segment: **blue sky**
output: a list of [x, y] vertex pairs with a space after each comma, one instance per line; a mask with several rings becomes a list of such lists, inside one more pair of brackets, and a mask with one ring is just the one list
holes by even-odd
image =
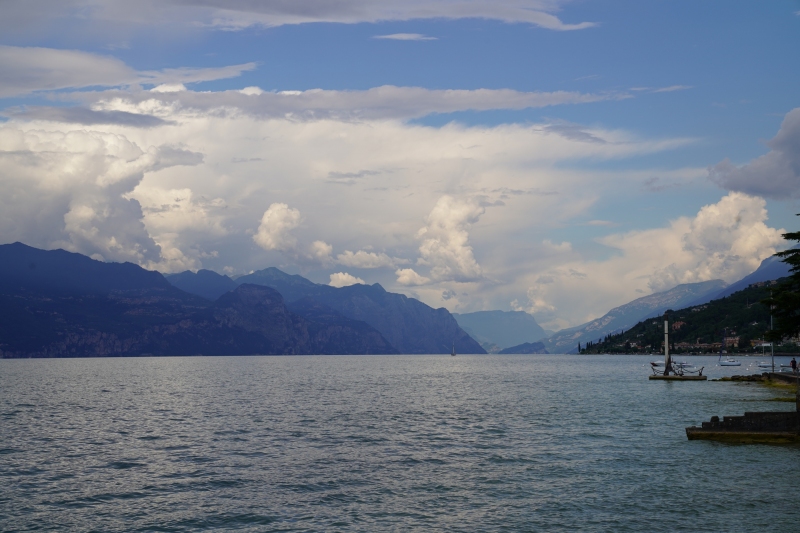
[[65, 248], [108, 260], [127, 260], [164, 271], [207, 268], [233, 275], [273, 265], [326, 284], [375, 283], [454, 311], [525, 309], [553, 329], [581, 323], [633, 298], [682, 283], [719, 278], [734, 282], [781, 246], [780, 229], [796, 229], [800, 202], [800, 88], [800, 2], [669, 2], [532, 0], [290, 3], [251, 0], [124, 3], [100, 0], [5, 2], [0, 9], [0, 166], [4, 201], [0, 239], [47, 248]]

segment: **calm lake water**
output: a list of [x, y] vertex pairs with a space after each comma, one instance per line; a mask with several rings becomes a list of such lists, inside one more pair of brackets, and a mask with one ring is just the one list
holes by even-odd
[[[222, 357], [46, 360], [0, 360], [0, 530], [119, 531], [516, 531], [800, 531], [800, 446], [732, 445], [686, 440], [684, 428], [716, 416], [760, 410], [792, 410], [795, 404], [764, 401], [782, 394], [755, 384], [723, 382], [671, 383], [648, 381], [647, 356], [394, 356]], [[715, 358], [692, 358], [712, 376], [759, 372], [752, 357], [741, 368], [714, 368]]]

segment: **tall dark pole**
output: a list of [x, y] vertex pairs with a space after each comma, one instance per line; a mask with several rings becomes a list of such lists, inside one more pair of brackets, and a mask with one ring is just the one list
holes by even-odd
[[[772, 370], [773, 374], [775, 372], [774, 359], [774, 341], [772, 338], [770, 342], [771, 350]], [[773, 320], [772, 311], [773, 307], [771, 301], [770, 310], [770, 332], [773, 328]], [[772, 300], [772, 291], [770, 291], [770, 300]]]
[[669, 352], [669, 337], [668, 320], [664, 320], [664, 334], [665, 366], [664, 375], [666, 376], [670, 374], [671, 369], [671, 362]]

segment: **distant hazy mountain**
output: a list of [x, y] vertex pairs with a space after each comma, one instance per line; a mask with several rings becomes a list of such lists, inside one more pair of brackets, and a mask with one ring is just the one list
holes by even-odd
[[174, 286], [188, 293], [197, 295], [212, 301], [217, 299], [222, 295], [234, 289], [239, 285], [227, 276], [208, 270], [203, 269], [195, 273], [188, 270], [177, 274], [170, 274], [165, 276], [168, 282]]
[[524, 343], [537, 341], [547, 337], [546, 333], [538, 324], [533, 316], [523, 311], [484, 311], [461, 314], [452, 314], [462, 328], [485, 347], [491, 343], [502, 349], [519, 345]]
[[270, 267], [259, 271], [254, 272], [250, 274], [234, 278], [234, 282], [237, 284], [249, 283], [259, 285], [269, 286], [277, 289], [283, 296], [288, 303], [294, 301], [307, 297], [310, 291], [314, 291], [323, 286], [315, 283], [301, 276], [288, 274], [274, 267]]
[[760, 266], [752, 273], [746, 276], [740, 280], [729, 285], [720, 291], [702, 297], [690, 303], [687, 307], [705, 304], [713, 300], [724, 298], [749, 287], [753, 283], [776, 280], [783, 277], [790, 275], [790, 266], [774, 256], [770, 256], [761, 262]]
[[268, 287], [244, 284], [220, 296], [214, 303], [174, 287], [158, 272], [151, 272], [132, 264], [105, 263], [61, 250], [43, 251], [17, 243], [0, 246], [0, 357], [67, 357], [165, 355], [326, 354], [398, 353], [379, 332], [366, 323], [346, 318], [334, 312], [300, 305], [295, 312], [288, 309], [280, 293]]
[[717, 294], [727, 285], [721, 280], [712, 280], [704, 282], [680, 285], [668, 291], [657, 293], [637, 299], [627, 304], [613, 309], [600, 318], [576, 327], [561, 330], [544, 341], [545, 347], [549, 353], [576, 353], [579, 343], [583, 344], [589, 341], [596, 341], [608, 334], [628, 329], [647, 317], [660, 315], [669, 308], [676, 309], [686, 307], [695, 301], [709, 294]]
[[369, 285], [360, 284], [339, 288], [316, 284], [300, 276], [287, 274], [275, 268], [269, 268], [235, 279], [236, 283], [251, 283], [272, 287], [282, 294], [290, 305], [299, 300], [306, 299], [323, 305], [351, 319], [363, 321], [377, 330], [401, 353], [417, 354], [426, 353], [450, 353], [454, 342], [457, 353], [486, 353], [484, 349], [461, 328], [451, 314], [444, 308], [434, 309], [415, 299], [386, 291], [379, 284]]
[[501, 354], [547, 354], [544, 343], [540, 342], [536, 342], [532, 343], [525, 343], [504, 349], [499, 352]]

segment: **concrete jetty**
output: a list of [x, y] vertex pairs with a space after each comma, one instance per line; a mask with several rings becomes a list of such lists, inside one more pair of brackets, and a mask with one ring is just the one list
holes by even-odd
[[[798, 389], [795, 402], [796, 406], [794, 411], [769, 412], [745, 412], [743, 416], [725, 416], [721, 419], [717, 416], [711, 417], [710, 421], [702, 423], [700, 427], [694, 426], [685, 428], [688, 440], [710, 440], [735, 443], [770, 443], [774, 444], [795, 443], [800, 443], [800, 389]], [[771, 380], [794, 384], [798, 384], [798, 376], [793, 374], [771, 372], [762, 374], [761, 379]], [[732, 381], [756, 381], [759, 376], [733, 376], [746, 379], [732, 379]]]
[[800, 375], [787, 372], [767, 372], [766, 375], [767, 379], [783, 382], [796, 385], [798, 382], [798, 378], [800, 378]]
[[694, 426], [685, 428], [688, 440], [710, 440], [740, 443], [789, 443], [800, 442], [800, 413], [793, 411], [787, 412], [747, 412], [742, 416], [726, 416], [721, 419], [717, 416], [713, 416], [709, 422], [703, 422], [701, 427]]

